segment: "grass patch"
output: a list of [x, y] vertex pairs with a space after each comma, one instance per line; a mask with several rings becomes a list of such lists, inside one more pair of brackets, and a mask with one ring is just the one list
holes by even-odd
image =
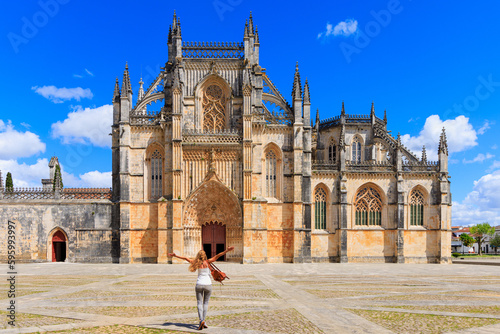
[[[16, 312], [16, 327], [21, 328], [39, 326], [52, 325], [83, 322], [82, 320], [54, 317], [38, 315], [36, 314], [22, 313]], [[8, 325], [6, 317], [8, 313], [4, 311], [0, 311], [0, 317], [5, 320], [0, 323], [0, 329], [12, 329], [12, 326]]]
[[45, 332], [48, 333], [67, 333], [90, 334], [113, 334], [117, 333], [122, 334], [149, 334], [172, 333], [177, 333], [184, 334], [187, 332], [179, 331], [175, 331], [163, 329], [159, 329], [143, 327], [138, 326], [118, 325], [112, 325], [110, 326], [103, 326], [87, 328], [73, 329], [69, 330], [57, 331]]
[[[253, 330], [277, 333], [325, 333], [294, 309], [283, 309], [283, 310], [251, 312], [214, 316], [208, 316], [207, 319], [208, 326], [213, 326], [237, 329], [240, 330]], [[197, 323], [198, 319], [193, 318], [184, 321], [188, 323]], [[227, 333], [232, 333], [229, 329]]]
[[399, 308], [397, 309], [414, 310], [432, 311], [441, 312], [464, 313], [483, 314], [496, 315], [500, 315], [500, 306], [477, 306], [455, 305], [436, 305], [428, 306], [424, 305], [418, 306], [378, 306], [376, 307]]
[[498, 319], [489, 319], [451, 316], [442, 316], [426, 314], [420, 314], [396, 312], [384, 311], [377, 311], [353, 309], [348, 309], [349, 311], [369, 320], [397, 333], [415, 333], [417, 328], [419, 333], [425, 334], [436, 333], [442, 333], [496, 324], [500, 322]]

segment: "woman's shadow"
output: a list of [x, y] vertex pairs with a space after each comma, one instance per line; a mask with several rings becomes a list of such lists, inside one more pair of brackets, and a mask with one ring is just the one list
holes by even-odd
[[163, 326], [172, 326], [183, 327], [189, 329], [197, 330], [199, 326], [194, 324], [176, 323], [166, 322], [161, 325]]

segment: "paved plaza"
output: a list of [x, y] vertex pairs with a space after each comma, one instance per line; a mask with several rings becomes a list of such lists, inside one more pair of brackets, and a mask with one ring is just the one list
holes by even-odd
[[[279, 264], [247, 265], [220, 263], [219, 267], [232, 278], [223, 286], [214, 283], [205, 333], [500, 333], [500, 272], [498, 266], [458, 264], [448, 265], [426, 264]], [[197, 315], [194, 288], [197, 273], [190, 273], [185, 265], [131, 264], [127, 265], [107, 264], [42, 263], [17, 265], [16, 288], [16, 329], [8, 326], [6, 309], [10, 299], [1, 299], [3, 319], [0, 333], [176, 333], [197, 332]], [[6, 280], [7, 266], [3, 265], [2, 280], [5, 292], [9, 289]]]

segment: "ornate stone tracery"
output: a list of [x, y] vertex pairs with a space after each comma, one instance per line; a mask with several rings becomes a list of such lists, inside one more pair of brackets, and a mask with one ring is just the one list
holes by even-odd
[[212, 84], [208, 86], [204, 92], [203, 97], [202, 103], [204, 115], [203, 116], [203, 129], [208, 132], [221, 132], [226, 126], [226, 121], [225, 106], [226, 100], [222, 88], [216, 84]]
[[315, 192], [315, 228], [318, 229], [326, 229], [326, 211], [327, 195], [325, 191], [322, 187], [318, 187]]
[[276, 197], [277, 193], [276, 189], [277, 187], [276, 177], [277, 169], [277, 159], [276, 155], [273, 150], [269, 150], [266, 154], [266, 197]]
[[415, 189], [411, 192], [410, 199], [410, 225], [415, 226], [423, 226], [424, 203], [424, 196], [421, 190]]
[[156, 149], [151, 156], [151, 199], [157, 199], [162, 196], [162, 181], [163, 171], [162, 164], [163, 166], [163, 161], [161, 153]]
[[381, 225], [381, 221], [382, 201], [380, 194], [377, 190], [370, 186], [365, 186], [357, 193], [356, 198], [354, 203], [356, 215], [356, 225]]

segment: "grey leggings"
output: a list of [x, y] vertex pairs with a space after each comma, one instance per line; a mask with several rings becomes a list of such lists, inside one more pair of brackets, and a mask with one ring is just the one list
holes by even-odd
[[195, 289], [196, 293], [197, 303], [198, 313], [200, 321], [205, 321], [205, 319], [208, 309], [208, 304], [212, 291], [212, 285], [196, 285]]

